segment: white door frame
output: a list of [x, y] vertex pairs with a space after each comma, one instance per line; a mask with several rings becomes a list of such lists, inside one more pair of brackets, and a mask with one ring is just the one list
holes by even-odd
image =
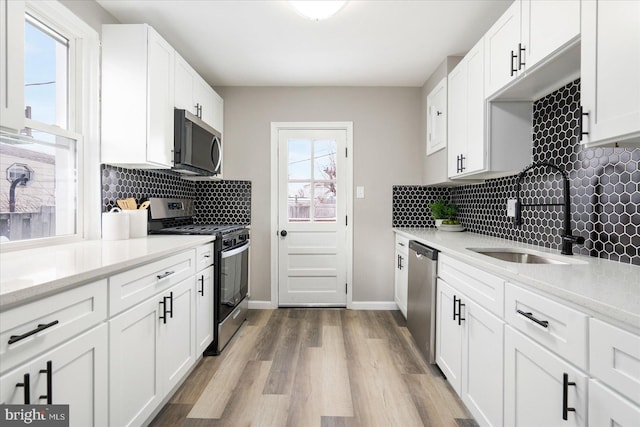
[[277, 308], [279, 304], [278, 289], [278, 269], [279, 265], [278, 236], [278, 153], [279, 141], [278, 134], [280, 130], [315, 129], [334, 129], [346, 131], [346, 144], [347, 154], [346, 163], [347, 167], [346, 180], [347, 189], [346, 194], [347, 225], [346, 232], [346, 269], [347, 291], [346, 305], [348, 309], [352, 309], [353, 259], [353, 138], [353, 122], [271, 122], [271, 218], [270, 222], [271, 228], [271, 308]]

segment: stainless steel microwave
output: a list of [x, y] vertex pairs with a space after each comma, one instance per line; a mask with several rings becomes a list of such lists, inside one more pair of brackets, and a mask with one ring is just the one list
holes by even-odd
[[183, 109], [174, 109], [174, 163], [173, 170], [184, 174], [206, 176], [215, 176], [221, 174], [222, 160], [222, 147], [221, 134], [198, 117]]

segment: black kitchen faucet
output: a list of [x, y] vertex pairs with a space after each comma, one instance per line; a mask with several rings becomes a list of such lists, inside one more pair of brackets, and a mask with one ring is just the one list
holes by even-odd
[[[561, 237], [562, 241], [561, 254], [566, 255], [573, 255], [572, 246], [574, 243], [579, 244], [583, 244], [585, 240], [582, 236], [574, 236], [571, 231], [570, 210], [570, 204], [569, 181], [567, 173], [561, 168], [553, 163], [545, 162], [535, 162], [523, 169], [518, 175], [517, 179], [516, 200], [514, 221], [514, 225], [518, 226], [522, 225], [522, 220], [521, 209], [525, 206], [564, 206], [563, 216], [563, 231]], [[548, 167], [557, 171], [562, 175], [563, 181], [563, 203], [521, 204], [520, 199], [521, 182], [526, 173], [530, 170], [539, 167]]]

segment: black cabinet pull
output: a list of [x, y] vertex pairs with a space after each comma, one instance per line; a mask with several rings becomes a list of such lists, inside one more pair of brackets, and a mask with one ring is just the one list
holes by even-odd
[[47, 388], [47, 395], [41, 395], [38, 399], [42, 400], [46, 399], [48, 405], [53, 403], [52, 393], [53, 395], [52, 374], [52, 362], [50, 359], [46, 364], [46, 368], [39, 371], [41, 374], [46, 372]]
[[401, 255], [397, 256], [399, 257], [399, 268], [401, 271], [404, 267], [402, 261], [403, 261], [403, 257]]
[[198, 289], [198, 293], [202, 296], [204, 296], [204, 275], [200, 275], [202, 276], [198, 279], [201, 283], [201, 287], [199, 291]]
[[157, 275], [157, 279], [160, 280], [165, 278], [175, 273], [175, 271], [166, 271], [165, 273]]
[[569, 382], [567, 373], [563, 373], [563, 395], [562, 412], [563, 420], [568, 420], [568, 412], [575, 412], [576, 409], [568, 406], [568, 386], [576, 386], [576, 382]]
[[162, 308], [162, 313], [159, 317], [163, 322], [163, 324], [166, 324], [167, 320], [167, 297], [166, 296], [162, 298], [162, 301], [158, 302], [161, 304]]
[[56, 320], [46, 324], [38, 324], [37, 328], [34, 329], [21, 335], [11, 335], [8, 341], [8, 344], [12, 344], [44, 330], [53, 326], [60, 322]]
[[523, 61], [523, 59], [526, 48], [522, 47], [522, 43], [518, 43], [518, 71], [520, 71], [525, 65], [525, 61]]
[[30, 375], [29, 373], [25, 373], [23, 377], [23, 381], [22, 383], [18, 383], [17, 382], [16, 387], [24, 387], [24, 404], [29, 406], [30, 402]]
[[512, 78], [517, 71], [516, 67], [515, 69], [514, 60], [518, 57], [512, 49], [510, 55], [511, 55], [510, 64], [510, 75]]
[[171, 318], [173, 318], [173, 291], [171, 291], [169, 297], [170, 307], [168, 311], [167, 311]]
[[459, 301], [455, 295], [454, 294], [453, 301], [453, 318], [454, 322], [456, 320], [456, 316], [458, 315], [456, 311], [457, 302]]
[[466, 319], [462, 317], [462, 307], [466, 306], [466, 304], [462, 304], [461, 301], [461, 299], [458, 299], [458, 325], [461, 325], [461, 322], [465, 320], [467, 320]]
[[532, 312], [525, 312], [521, 310], [517, 310], [517, 313], [523, 316], [541, 326], [545, 328], [547, 328], [549, 322], [545, 320], [540, 320], [535, 317], [534, 317]]
[[583, 108], [582, 105], [579, 109], [579, 119], [578, 128], [579, 140], [582, 141], [582, 137], [585, 135], [589, 135], [589, 132], [586, 132], [582, 129], [584, 129], [584, 124], [583, 124], [585, 116], [589, 117], [589, 112], [585, 112], [584, 113]]

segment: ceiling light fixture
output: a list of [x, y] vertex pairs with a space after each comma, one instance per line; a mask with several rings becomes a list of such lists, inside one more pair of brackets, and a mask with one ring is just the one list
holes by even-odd
[[346, 0], [308, 0], [294, 1], [290, 0], [289, 2], [294, 9], [300, 14], [306, 18], [311, 20], [318, 21], [326, 19], [334, 15], [346, 4]]

